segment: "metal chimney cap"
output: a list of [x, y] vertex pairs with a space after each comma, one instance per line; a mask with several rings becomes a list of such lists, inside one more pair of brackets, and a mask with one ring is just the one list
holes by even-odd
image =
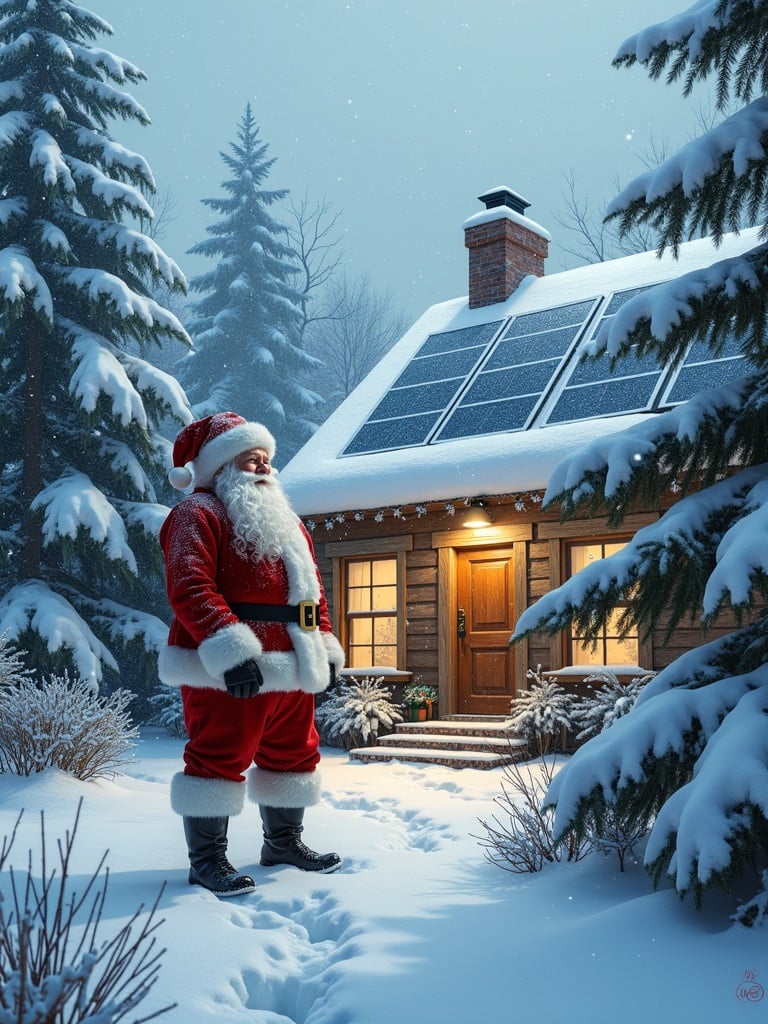
[[509, 207], [519, 214], [524, 214], [526, 209], [531, 205], [527, 200], [518, 193], [506, 186], [498, 186], [478, 196], [478, 199], [485, 204], [487, 210], [503, 206]]

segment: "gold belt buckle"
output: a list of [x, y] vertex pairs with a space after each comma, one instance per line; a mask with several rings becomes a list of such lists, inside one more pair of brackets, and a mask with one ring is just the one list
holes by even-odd
[[313, 631], [318, 628], [319, 624], [318, 619], [318, 605], [313, 601], [306, 600], [299, 602], [299, 624], [301, 629], [305, 631]]

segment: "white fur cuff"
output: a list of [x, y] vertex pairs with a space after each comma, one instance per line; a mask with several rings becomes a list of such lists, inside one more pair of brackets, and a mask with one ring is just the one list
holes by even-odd
[[329, 662], [333, 665], [337, 673], [345, 666], [345, 653], [339, 642], [333, 633], [327, 632], [322, 632], [322, 638]]
[[221, 679], [226, 671], [239, 665], [250, 658], [258, 658], [262, 651], [262, 643], [247, 624], [238, 622], [223, 628], [200, 643], [198, 650], [200, 660], [204, 668], [212, 677]]
[[321, 780], [318, 770], [303, 773], [277, 772], [266, 770], [255, 766], [246, 773], [247, 794], [250, 801], [261, 805], [275, 807], [298, 808], [311, 806], [319, 802], [321, 791]]
[[201, 817], [206, 818], [235, 816], [241, 813], [244, 805], [245, 787], [243, 783], [217, 778], [206, 778], [178, 773], [171, 779], [171, 807], [174, 812], [185, 817]]

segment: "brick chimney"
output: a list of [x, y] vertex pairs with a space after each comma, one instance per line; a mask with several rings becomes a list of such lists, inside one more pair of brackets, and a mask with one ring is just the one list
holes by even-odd
[[486, 205], [486, 210], [464, 221], [465, 245], [469, 250], [469, 308], [485, 306], [506, 300], [527, 275], [544, 276], [544, 262], [548, 254], [549, 232], [523, 214], [530, 205], [522, 196], [505, 186], [500, 186], [477, 197]]

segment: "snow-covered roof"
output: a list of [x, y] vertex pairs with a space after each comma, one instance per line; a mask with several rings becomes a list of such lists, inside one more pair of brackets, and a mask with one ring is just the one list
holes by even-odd
[[509, 320], [515, 317], [586, 300], [607, 299], [614, 293], [660, 283], [747, 251], [759, 241], [757, 228], [726, 236], [718, 249], [707, 238], [682, 245], [677, 260], [668, 251], [660, 258], [653, 251], [536, 278], [528, 276], [505, 302], [470, 310], [466, 296], [430, 306], [282, 471], [281, 478], [298, 514], [307, 515], [486, 495], [512, 493], [545, 488], [553, 468], [565, 456], [601, 436], [624, 429], [655, 414], [650, 412], [603, 416], [547, 425], [544, 419], [532, 420], [526, 428], [356, 454], [344, 454], [346, 448], [430, 335]]

